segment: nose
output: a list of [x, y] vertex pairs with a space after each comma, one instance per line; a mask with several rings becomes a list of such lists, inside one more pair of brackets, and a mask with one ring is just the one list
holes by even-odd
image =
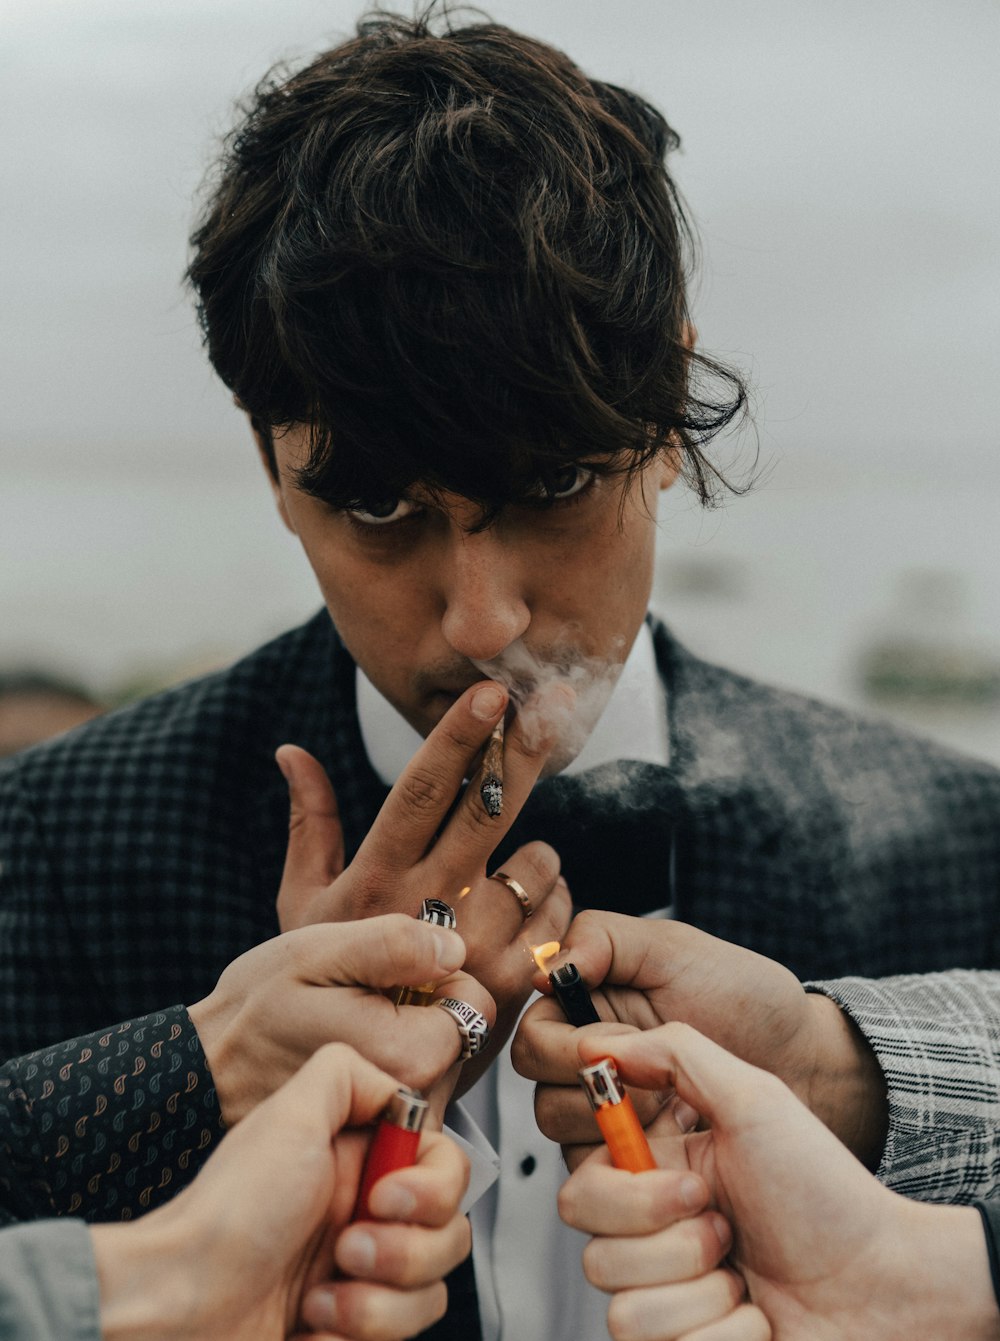
[[493, 527], [474, 534], [462, 533], [455, 536], [449, 550], [444, 586], [443, 635], [454, 651], [472, 660], [489, 660], [497, 656], [526, 631], [531, 617], [516, 549], [503, 543]]

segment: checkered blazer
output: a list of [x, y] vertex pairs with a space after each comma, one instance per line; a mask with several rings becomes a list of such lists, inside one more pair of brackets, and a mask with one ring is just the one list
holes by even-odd
[[[576, 902], [639, 912], [673, 901], [678, 917], [779, 960], [841, 1001], [872, 1041], [889, 1079], [892, 1128], [882, 1175], [922, 1195], [966, 1200], [1000, 1188], [996, 1141], [1000, 1066], [1000, 975], [994, 975], [1000, 881], [1000, 772], [900, 731], [750, 680], [693, 658], [657, 623], [653, 633], [670, 706], [671, 766], [650, 776], [648, 766], [620, 767], [594, 789], [578, 778], [541, 783], [505, 846], [542, 836], [559, 848]], [[226, 670], [114, 713], [12, 759], [0, 770], [0, 1055], [13, 1055], [208, 994], [228, 961], [278, 931], [275, 908], [287, 832], [287, 793], [273, 757], [277, 745], [293, 740], [322, 760], [336, 789], [350, 857], [367, 831], [387, 793], [365, 757], [355, 711], [355, 669], [324, 611]]]

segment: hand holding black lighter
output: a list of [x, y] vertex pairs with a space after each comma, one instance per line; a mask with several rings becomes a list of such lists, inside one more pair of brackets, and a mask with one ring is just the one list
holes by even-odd
[[600, 1022], [600, 1018], [577, 967], [571, 963], [567, 963], [549, 974], [549, 981], [554, 994], [570, 1024], [579, 1027]]

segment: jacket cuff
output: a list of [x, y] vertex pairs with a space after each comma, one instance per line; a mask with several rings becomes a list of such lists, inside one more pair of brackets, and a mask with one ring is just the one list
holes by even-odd
[[1000, 973], [957, 970], [944, 973], [899, 976], [875, 980], [850, 978], [804, 984], [806, 990], [829, 996], [850, 1016], [874, 1052], [886, 1079], [888, 1102], [888, 1136], [876, 1176], [894, 1191], [919, 1200], [967, 1203], [1000, 1190]]
[[181, 1004], [16, 1058], [3, 1068], [10, 1119], [4, 1153], [11, 1172], [12, 1210], [23, 1219], [43, 1215], [76, 1215], [92, 1221], [130, 1219], [166, 1201], [191, 1180], [204, 1163], [223, 1131], [218, 1100], [200, 1041], [185, 1007]]

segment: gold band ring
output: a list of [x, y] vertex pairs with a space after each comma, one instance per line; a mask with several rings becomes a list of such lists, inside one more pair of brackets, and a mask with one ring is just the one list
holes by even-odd
[[497, 871], [488, 878], [497, 881], [505, 885], [517, 899], [521, 909], [523, 919], [526, 920], [533, 915], [534, 910], [531, 902], [522, 885], [516, 880], [503, 871]]

